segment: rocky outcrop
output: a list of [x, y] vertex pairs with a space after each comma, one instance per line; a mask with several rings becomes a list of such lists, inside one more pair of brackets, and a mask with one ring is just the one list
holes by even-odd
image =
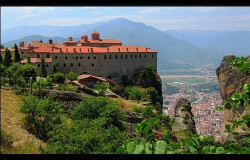
[[[225, 100], [234, 93], [243, 93], [243, 88], [244, 84], [249, 83], [250, 83], [250, 75], [241, 71], [237, 69], [233, 69], [231, 64], [228, 63], [228, 60], [231, 56], [234, 60], [235, 59], [235, 55], [228, 55], [230, 56], [225, 56], [222, 61], [220, 66], [217, 68], [216, 72], [219, 84], [220, 92], [223, 100]], [[233, 108], [232, 110], [225, 110], [224, 113], [224, 121], [222, 125], [222, 133], [221, 137], [225, 137], [228, 135], [225, 132], [225, 124], [231, 124], [232, 126], [232, 121], [236, 118], [240, 118], [245, 115], [245, 114], [250, 113], [250, 104], [246, 104], [248, 105], [245, 107], [241, 107], [238, 109]], [[241, 126], [234, 131], [238, 132], [242, 132]], [[246, 58], [250, 59], [250, 55]], [[223, 138], [220, 139], [224, 142]], [[245, 127], [244, 127], [244, 128], [248, 129]]]
[[140, 86], [144, 88], [154, 87], [157, 90], [159, 99], [156, 101], [158, 102], [161, 104], [161, 108], [163, 105], [162, 88], [162, 82], [160, 77], [158, 73], [157, 72], [153, 73], [154, 74], [146, 77], [142, 77], [140, 74], [140, 71], [137, 71], [133, 77], [134, 81], [135, 79], [135, 84], [138, 86]]
[[177, 132], [182, 130], [183, 131], [190, 131], [195, 134], [197, 134], [195, 125], [194, 116], [191, 110], [191, 106], [190, 102], [186, 99], [185, 98], [181, 98], [176, 105], [175, 109], [175, 113], [174, 116], [175, 120], [174, 124], [172, 128], [173, 131]]
[[[232, 68], [232, 65], [227, 62], [230, 57], [235, 58], [235, 56], [231, 55], [227, 56], [225, 56], [222, 61], [220, 67], [217, 68], [216, 72], [219, 84], [220, 92], [223, 100], [225, 100], [234, 93], [243, 93], [243, 88], [244, 84], [249, 83], [250, 83], [250, 75], [241, 71]], [[242, 119], [241, 117], [245, 115], [246, 114], [250, 113], [250, 104], [248, 103], [246, 107], [241, 107], [238, 109], [234, 108], [231, 110], [225, 110], [224, 113], [224, 120], [222, 125], [221, 138], [222, 143], [227, 144], [231, 142], [242, 141], [238, 138], [234, 138], [236, 137], [231, 134], [227, 133], [225, 128], [225, 124], [229, 124], [232, 125], [232, 121], [236, 118]], [[248, 128], [246, 124], [245, 127], [241, 128], [241, 127], [235, 129], [234, 131], [243, 134], [248, 133], [245, 131], [250, 129]], [[247, 59], [250, 59], [250, 56], [248, 56]]]

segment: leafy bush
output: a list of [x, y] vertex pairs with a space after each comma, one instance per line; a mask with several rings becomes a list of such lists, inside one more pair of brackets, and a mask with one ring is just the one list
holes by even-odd
[[59, 72], [58, 72], [52, 75], [52, 81], [56, 83], [61, 84], [65, 82], [65, 75], [63, 73]]
[[80, 104], [73, 109], [70, 113], [70, 118], [73, 120], [78, 120], [87, 119], [85, 118], [92, 120], [96, 119], [100, 117], [104, 117], [106, 120], [106, 125], [107, 127], [111, 125], [113, 125], [121, 129], [123, 129], [123, 126], [121, 120], [124, 120], [124, 113], [121, 111], [120, 111], [118, 102], [114, 101], [107, 97], [96, 97], [90, 96], [92, 97], [84, 98]]
[[85, 119], [81, 120], [74, 120], [71, 124], [64, 123], [56, 127], [51, 133], [52, 136], [47, 143], [47, 148], [43, 152], [46, 154], [103, 154], [107, 154], [114, 153], [120, 145], [122, 145], [124, 140], [122, 132], [116, 127], [115, 128], [112, 124], [109, 128], [105, 128], [106, 122], [106, 118], [102, 117], [94, 120]]
[[148, 94], [150, 98], [152, 103], [155, 104], [159, 98], [157, 90], [153, 87], [149, 87], [148, 89], [147, 87], [147, 94]]
[[56, 88], [57, 90], [66, 91], [77, 92], [78, 88], [77, 90], [77, 87], [71, 85], [65, 84], [61, 84]]
[[100, 96], [104, 96], [106, 91], [109, 87], [108, 85], [102, 82], [98, 81], [97, 82], [94, 87], [94, 89], [98, 91]]
[[71, 81], [77, 80], [78, 78], [78, 74], [71, 71], [67, 74], [66, 73], [66, 78], [70, 80]]
[[116, 85], [110, 89], [112, 90], [112, 91], [117, 94], [121, 95], [123, 92], [123, 87], [120, 85]]

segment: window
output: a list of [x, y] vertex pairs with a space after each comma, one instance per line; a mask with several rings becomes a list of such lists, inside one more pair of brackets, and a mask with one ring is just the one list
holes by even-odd
[[128, 56], [127, 53], [125, 57], [127, 60]]
[[21, 53], [22, 54], [24, 54], [23, 50]]
[[144, 57], [145, 58], [148, 56], [145, 54]]
[[48, 64], [46, 64], [46, 67], [48, 67]]
[[88, 56], [88, 59], [90, 59], [90, 56]]
[[94, 59], [96, 59], [96, 56], [94, 56]]
[[105, 54], [104, 57], [105, 60], [107, 58]]
[[115, 59], [119, 58], [117, 57], [119, 56], [115, 55]]
[[121, 55], [121, 59], [123, 59], [123, 55]]
[[64, 67], [66, 67], [66, 63], [64, 63]]
[[73, 63], [71, 63], [71, 67], [73, 67]]
[[139, 58], [141, 58], [141, 54], [139, 54]]
[[132, 57], [132, 53], [130, 57], [131, 59]]
[[67, 59], [67, 56], [64, 58]]
[[154, 56], [154, 54], [152, 54], [152, 59]]
[[109, 59], [112, 59], [112, 57], [113, 56], [109, 55]]
[[82, 56], [80, 56], [80, 59], [82, 59]]
[[58, 67], [59, 65], [57, 62], [56, 66]]
[[94, 64], [92, 62], [92, 67], [94, 67]]
[[137, 58], [137, 55], [135, 55], [135, 58]]
[[80, 65], [82, 64], [78, 63], [78, 67], [82, 66]]
[[57, 56], [55, 56], [55, 59], [57, 59]]
[[38, 64], [38, 67], [40, 67], [40, 64]]
[[51, 55], [47, 54], [47, 58], [50, 58], [50, 56]]
[[40, 58], [40, 55], [38, 53], [37, 58]]
[[78, 56], [76, 56], [76, 59], [78, 59]]

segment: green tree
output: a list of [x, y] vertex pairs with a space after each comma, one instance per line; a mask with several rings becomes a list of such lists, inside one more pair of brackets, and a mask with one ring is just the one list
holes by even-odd
[[142, 77], [147, 77], [152, 76], [155, 72], [156, 74], [156, 70], [153, 68], [152, 64], [148, 64], [143, 68], [145, 69], [142, 69], [141, 73], [140, 73]]
[[126, 86], [125, 91], [125, 93], [126, 91], [133, 100], [137, 100], [138, 101], [138, 105], [140, 101], [144, 96], [144, 93], [141, 91], [140, 90], [138, 87], [134, 87], [128, 88]]
[[31, 95], [27, 97], [22, 97], [23, 103], [24, 104], [20, 106], [20, 112], [25, 114], [24, 121], [29, 131], [34, 134], [39, 138], [42, 140], [47, 141], [50, 136], [49, 132], [52, 131], [55, 126], [56, 125], [62, 123], [62, 119], [61, 118], [62, 114], [62, 110], [58, 102], [54, 101], [52, 97], [45, 98], [40, 100], [36, 97], [32, 95]]
[[0, 56], [0, 64], [3, 64], [3, 59], [1, 53]]
[[94, 87], [94, 89], [98, 91], [100, 96], [104, 96], [106, 91], [109, 87], [108, 85], [102, 82], [98, 81], [97, 82]]
[[9, 67], [12, 63], [12, 56], [9, 49], [7, 47], [5, 50], [4, 59], [4, 63], [3, 64], [7, 67]]
[[27, 62], [29, 64], [31, 64], [31, 56], [27, 55], [29, 56], [26, 56]]
[[20, 63], [20, 59], [21, 61], [20, 56], [17, 45], [15, 43], [14, 46], [15, 52], [14, 50], [15, 54], [14, 57], [14, 62], [16, 62]]
[[53, 82], [61, 84], [65, 82], [65, 75], [63, 73], [59, 72], [58, 72], [54, 74], [53, 73], [52, 78]]
[[152, 103], [155, 104], [157, 101], [159, 97], [158, 94], [157, 90], [153, 87], [149, 87], [148, 89], [147, 87], [147, 94], [148, 94], [150, 98]]
[[52, 69], [51, 75], [52, 74], [54, 74], [58, 72], [56, 65], [57, 64], [53, 64]]
[[41, 59], [41, 65], [40, 74], [41, 76], [46, 78], [47, 76], [47, 72], [45, 66], [45, 61], [43, 57]]
[[81, 120], [86, 118], [92, 120], [102, 117], [106, 119], [106, 123], [105, 126], [109, 127], [107, 126], [113, 125], [121, 129], [123, 129], [123, 126], [121, 121], [124, 120], [124, 114], [119, 108], [119, 103], [107, 97], [95, 97], [91, 96], [87, 98], [84, 98], [81, 103], [72, 110], [70, 114], [70, 118], [73, 120]]
[[43, 43], [42, 39], [38, 42]]
[[67, 74], [66, 73], [66, 78], [70, 80], [71, 81], [79, 79], [78, 78], [78, 74], [71, 71]]

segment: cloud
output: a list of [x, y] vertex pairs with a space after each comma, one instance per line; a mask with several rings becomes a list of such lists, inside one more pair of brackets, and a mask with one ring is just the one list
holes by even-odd
[[91, 12], [91, 14], [96, 15], [102, 14], [102, 12], [94, 11], [96, 12]]
[[17, 20], [28, 18], [36, 17], [41, 16], [44, 14], [54, 10], [56, 9], [53, 7], [16, 7], [15, 9], [18, 13], [19, 11], [19, 16], [16, 17]]

